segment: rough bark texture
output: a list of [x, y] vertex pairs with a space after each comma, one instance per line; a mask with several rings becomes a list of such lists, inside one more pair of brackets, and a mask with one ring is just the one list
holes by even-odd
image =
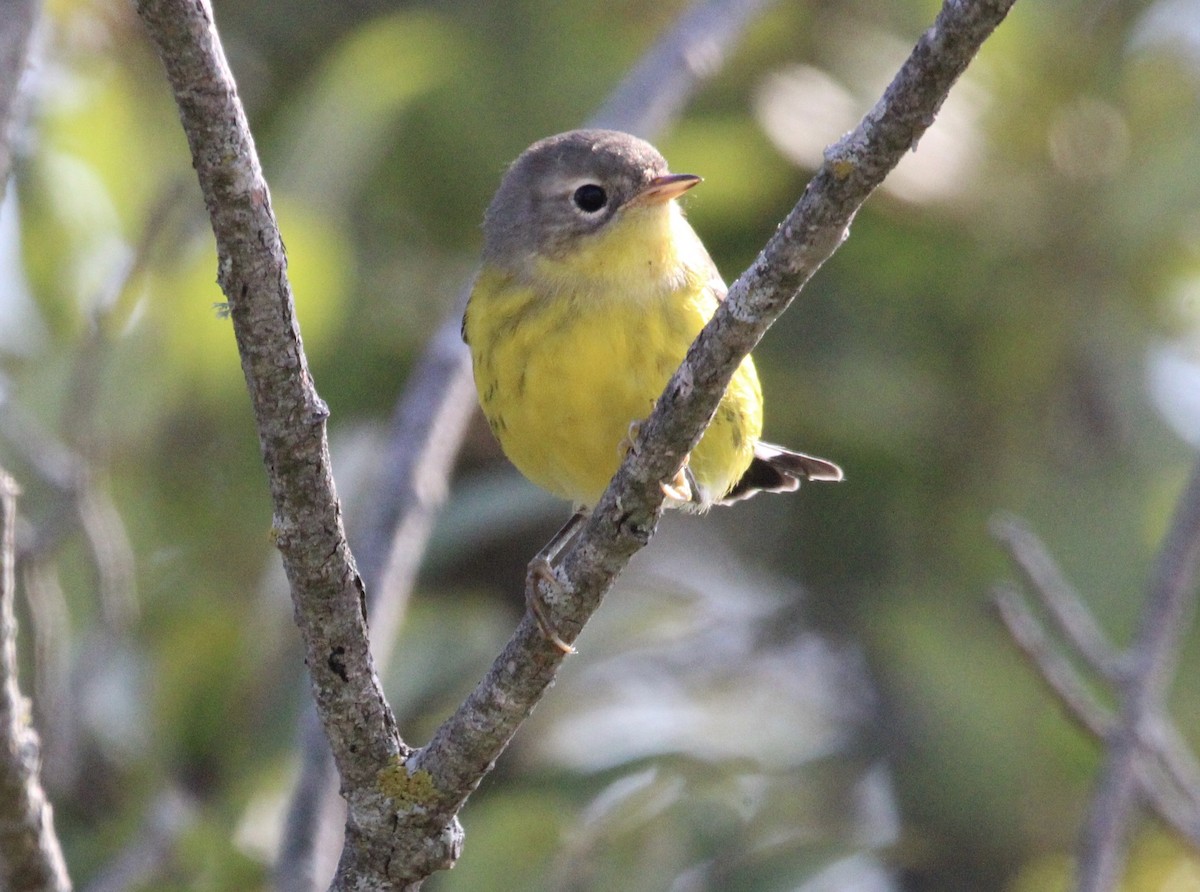
[[[374, 516], [359, 548], [363, 576], [368, 582], [367, 605], [373, 656], [380, 671], [387, 664], [432, 527], [447, 497], [449, 476], [476, 402], [469, 359], [459, 334], [460, 322], [457, 317], [447, 321], [435, 335], [411, 377], [405, 394], [396, 409], [383, 460]], [[333, 822], [341, 823], [336, 801], [336, 772], [322, 728], [314, 712], [307, 708], [300, 719], [301, 768], [289, 808], [274, 879], [279, 892], [309, 892], [323, 886], [332, 870], [341, 836]]]
[[[363, 587], [345, 539], [340, 508], [331, 472], [326, 435], [327, 408], [317, 394], [309, 373], [296, 320], [285, 255], [250, 131], [218, 38], [209, 3], [178, 0], [145, 0], [136, 6], [159, 52], [173, 90], [217, 243], [220, 283], [226, 297], [255, 417], [275, 511], [274, 533], [291, 589], [296, 619], [302, 635], [317, 708], [330, 743], [349, 805], [348, 845], [376, 870], [392, 862], [388, 832], [395, 805], [379, 786], [378, 774], [407, 752], [383, 695], [369, 652]], [[453, 862], [455, 832], [432, 838], [413, 859], [413, 869], [422, 875]]]

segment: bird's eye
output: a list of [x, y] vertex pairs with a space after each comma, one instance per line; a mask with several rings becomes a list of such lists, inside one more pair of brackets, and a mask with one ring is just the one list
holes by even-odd
[[608, 200], [607, 192], [599, 185], [590, 183], [580, 186], [573, 194], [572, 199], [575, 205], [584, 213], [593, 214], [604, 208]]

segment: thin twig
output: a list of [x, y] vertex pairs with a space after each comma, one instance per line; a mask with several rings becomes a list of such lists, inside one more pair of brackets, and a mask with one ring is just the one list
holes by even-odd
[[0, 887], [15, 892], [65, 892], [71, 887], [58, 839], [54, 831], [52, 809], [45, 796], [40, 779], [40, 748], [38, 736], [30, 724], [29, 705], [19, 690], [17, 675], [16, 619], [14, 611], [15, 589], [15, 536], [17, 487], [15, 481], [0, 468]]
[[128, 843], [85, 888], [82, 892], [128, 892], [155, 887], [176, 855], [181, 836], [196, 823], [196, 806], [186, 794], [174, 787], [168, 787], [158, 795]]
[[1129, 653], [1129, 669], [1121, 693], [1119, 726], [1108, 740], [1105, 758], [1079, 842], [1077, 888], [1082, 892], [1107, 892], [1117, 886], [1123, 869], [1128, 829], [1138, 789], [1137, 776], [1141, 729], [1165, 711], [1164, 703], [1174, 670], [1183, 636], [1195, 607], [1197, 566], [1200, 562], [1200, 463], [1197, 464], [1179, 502], [1154, 567], [1138, 631]]
[[1015, 588], [1001, 584], [993, 591], [993, 602], [1011, 638], [1035, 667], [1038, 675], [1046, 684], [1064, 707], [1068, 716], [1081, 724], [1084, 730], [1100, 740], [1105, 740], [1116, 725], [1115, 715], [1093, 693], [1071, 662], [1056, 645]]
[[135, 620], [138, 609], [132, 547], [122, 518], [107, 491], [103, 475], [96, 468], [93, 430], [100, 404], [99, 391], [113, 348], [114, 316], [119, 314], [131, 285], [145, 269], [157, 246], [169, 231], [165, 223], [178, 205], [185, 183], [179, 179], [162, 190], [150, 206], [139, 237], [127, 259], [85, 303], [89, 312], [89, 324], [76, 348], [58, 434], [53, 434], [31, 415], [10, 404], [0, 408], [4, 437], [21, 453], [31, 469], [70, 505], [59, 512], [59, 522], [39, 528], [34, 550], [46, 553], [77, 529], [89, 549], [97, 575], [97, 595], [106, 631], [121, 633]]
[[1119, 679], [1124, 668], [1118, 653], [1040, 539], [1017, 517], [1005, 514], [993, 518], [990, 527], [991, 534], [1007, 551], [1014, 565], [1022, 574], [1026, 583], [1044, 605], [1059, 631], [1094, 671], [1111, 681]]
[[588, 122], [586, 126], [626, 131], [652, 141], [677, 118], [700, 84], [713, 76], [723, 67], [729, 50], [738, 43], [745, 29], [777, 0], [705, 0], [690, 6], [675, 24], [633, 68]]
[[[1056, 697], [1067, 715], [1100, 741], [1107, 741], [1117, 726], [1116, 715], [1096, 698], [1071, 662], [1062, 652], [1016, 590], [1003, 584], [994, 591], [993, 602], [1010, 636], [1035, 668], [1038, 676]], [[1200, 787], [1197, 783], [1190, 753], [1181, 744], [1172, 726], [1158, 722], [1159, 730], [1154, 733], [1145, 728], [1141, 740], [1142, 748], [1136, 767], [1139, 784], [1154, 809], [1168, 826], [1193, 845], [1200, 846]]]
[[[1157, 754], [1164, 772], [1176, 787], [1194, 803], [1200, 813], [1200, 767], [1195, 754], [1174, 723], [1164, 713], [1152, 717], [1150, 721], [1139, 730], [1139, 742], [1144, 749]], [[1200, 849], [1200, 818], [1194, 833], [1198, 836], [1196, 846]]]

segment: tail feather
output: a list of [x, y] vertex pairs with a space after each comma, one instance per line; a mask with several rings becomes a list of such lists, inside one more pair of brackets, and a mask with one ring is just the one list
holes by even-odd
[[794, 492], [804, 480], [837, 482], [845, 478], [842, 469], [834, 463], [824, 459], [792, 451], [770, 443], [758, 442], [755, 447], [754, 457], [748, 469], [719, 504], [726, 504], [748, 498], [759, 492]]

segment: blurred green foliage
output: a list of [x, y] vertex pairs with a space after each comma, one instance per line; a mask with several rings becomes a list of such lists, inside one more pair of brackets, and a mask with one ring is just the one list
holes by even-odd
[[[990, 584], [1009, 573], [985, 526], [998, 509], [1027, 517], [1117, 641], [1128, 640], [1159, 537], [1195, 452], [1156, 410], [1146, 371], [1154, 349], [1167, 345], [1196, 361], [1200, 339], [1200, 46], [1188, 43], [1198, 13], [1186, 4], [1021, 2], [978, 59], [903, 173], [858, 216], [849, 240], [758, 348], [771, 438], [839, 460], [848, 482], [671, 522], [607, 606], [540, 714], [466, 810], [467, 852], [458, 869], [429, 883], [435, 889], [827, 889], [848, 875], [917, 890], [1063, 889], [1097, 749], [1062, 717], [985, 607]], [[139, 888], [237, 890], [265, 885], [293, 772], [294, 726], [306, 687], [289, 604], [268, 536], [271, 512], [230, 327], [220, 311], [213, 243], [166, 83], [130, 4], [113, 0], [52, 0], [33, 76], [0, 268], [0, 460], [23, 484], [27, 673], [47, 747], [47, 778], [76, 882], [99, 876], [173, 802], [180, 830], [167, 859]], [[507, 162], [535, 138], [579, 124], [683, 5], [677, 2], [309, 3], [218, 3], [217, 18], [252, 123], [288, 251], [303, 334], [319, 390], [331, 407], [334, 460], [351, 527], [367, 510], [383, 424], [414, 360], [474, 267], [481, 213]], [[798, 196], [821, 149], [863, 114], [937, 8], [932, 2], [833, 1], [781, 6], [763, 18], [660, 145], [675, 169], [703, 174], [688, 213], [728, 279], [745, 267]], [[536, 497], [477, 424], [388, 681], [407, 737], [419, 744], [496, 653], [517, 613], [521, 568], [567, 508]], [[774, 704], [801, 749], [769, 766], [779, 742], [756, 723], [721, 728], [729, 703], [792, 690], [781, 678], [812, 683]], [[1173, 843], [1147, 830], [1138, 841], [1129, 888], [1158, 889], [1198, 872]], [[1197, 649], [1187, 649], [1173, 703], [1185, 734], [1198, 735]], [[629, 756], [605, 762], [581, 756], [596, 728], [628, 727]], [[718, 537], [731, 575], [765, 582], [717, 585], [690, 538]], [[712, 661], [689, 659], [713, 619], [747, 640]], [[820, 697], [853, 665], [852, 716]], [[716, 759], [700, 742], [715, 730], [746, 749]], [[827, 641], [838, 659], [809, 676], [814, 641]], [[769, 606], [726, 614], [729, 591]]]

